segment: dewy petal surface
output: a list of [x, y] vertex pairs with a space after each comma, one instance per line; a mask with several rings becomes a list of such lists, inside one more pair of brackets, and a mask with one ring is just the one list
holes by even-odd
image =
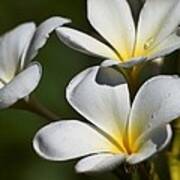
[[31, 39], [34, 34], [35, 30], [35, 26], [34, 23], [27, 23], [19, 26], [13, 30], [7, 33], [0, 38], [0, 79], [1, 79], [7, 83], [13, 78], [19, 67], [21, 62], [21, 58], [25, 52], [30, 43]]
[[134, 48], [135, 36], [135, 27], [130, 8], [126, 0], [89, 0], [87, 1], [88, 11], [88, 18], [91, 24], [108, 42], [115, 48], [122, 58], [123, 59], [127, 59], [132, 56], [133, 48]]
[[100, 85], [95, 82], [99, 67], [94, 67], [86, 70], [78, 75], [72, 80], [67, 88], [67, 99], [69, 102], [78, 112], [92, 123], [98, 127], [116, 140], [122, 146], [122, 135], [124, 131], [127, 124], [130, 107], [129, 91], [126, 83], [113, 87], [104, 85]]
[[180, 39], [179, 34], [178, 36], [175, 32], [172, 34], [164, 40], [159, 43], [155, 48], [153, 48], [149, 57], [149, 59], [153, 59], [167, 55], [180, 48]]
[[56, 32], [60, 40], [70, 47], [76, 50], [78, 50], [84, 53], [85, 53], [102, 57], [107, 58], [118, 60], [119, 60], [119, 58], [116, 54], [111, 48], [92, 37], [74, 29], [66, 27], [61, 27], [57, 29]]
[[39, 131], [36, 135], [33, 142], [34, 148], [39, 155], [46, 159], [53, 160], [58, 160], [60, 161], [73, 159], [79, 157], [85, 156], [91, 154], [105, 152], [111, 152], [112, 149], [117, 151], [117, 148], [109, 141], [102, 135], [91, 126], [85, 123], [75, 120], [70, 120], [66, 121], [63, 121], [52, 123], [51, 124], [46, 126]]
[[27, 55], [26, 57], [27, 61], [31, 61], [37, 54], [39, 49], [42, 48], [45, 44], [48, 38], [49, 38], [49, 34], [51, 33], [57, 28], [65, 24], [67, 24], [71, 22], [72, 21], [66, 18], [58, 17], [58, 16], [56, 17], [52, 17], [46, 20], [38, 26], [35, 33], [32, 41], [28, 50]]
[[[178, 27], [180, 23], [180, 0], [174, 0], [168, 1], [170, 0], [166, 0], [162, 2], [169, 4], [167, 5], [170, 6], [168, 11], [165, 13], [167, 14], [164, 19], [165, 19], [165, 22], [163, 22], [161, 29], [159, 32], [158, 36], [157, 37], [157, 41], [162, 42], [160, 41], [164, 40], [170, 35], [175, 32]], [[160, 8], [161, 10], [161, 5]]]
[[122, 154], [122, 155], [119, 154], [117, 155], [109, 153], [99, 153], [101, 154], [97, 154], [89, 156], [85, 158], [84, 158], [78, 162], [75, 168], [78, 173], [95, 173], [111, 171], [115, 169], [117, 167], [122, 163], [125, 161], [125, 155]]
[[138, 136], [144, 132], [148, 133], [148, 132], [152, 131], [157, 128], [161, 127], [175, 119], [179, 117], [180, 115], [180, 79], [176, 76], [162, 76], [164, 75], [152, 78], [145, 83], [140, 89], [137, 94], [133, 103], [131, 112], [130, 116], [129, 127], [129, 131], [131, 144], [135, 141]]
[[[150, 46], [160, 43], [163, 40], [167, 38], [172, 32], [174, 32], [180, 22], [180, 17], [179, 19], [180, 13], [180, 1], [178, 0], [147, 0], [140, 14], [140, 18], [139, 18], [137, 34], [136, 53], [135, 51], [136, 56], [138, 55], [146, 49], [145, 46], [147, 46], [147, 50]], [[156, 18], [154, 18], [154, 15], [156, 15]]]
[[2, 88], [0, 90], [0, 109], [3, 108], [9, 107], [10, 106], [20, 99], [24, 98], [25, 97], [31, 93], [37, 86], [38, 85], [41, 78], [42, 71], [41, 66], [39, 63], [33, 63], [23, 71], [19, 73], [16, 77], [13, 78], [13, 80]]

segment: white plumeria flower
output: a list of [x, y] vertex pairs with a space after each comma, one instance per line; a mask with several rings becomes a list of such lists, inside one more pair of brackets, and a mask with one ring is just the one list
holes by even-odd
[[13, 30], [0, 37], [0, 108], [5, 108], [10, 106], [20, 99], [21, 99], [29, 95], [37, 86], [41, 78], [42, 70], [41, 65], [36, 62], [31, 62], [33, 58], [37, 55], [39, 49], [44, 46], [50, 33], [56, 28], [66, 23], [71, 22], [67, 19], [59, 17], [53, 17], [43, 22], [37, 29], [34, 23], [26, 23], [19, 26]]
[[146, 1], [140, 13], [138, 24], [136, 28], [128, 2], [125, 0], [87, 0], [88, 20], [95, 30], [105, 39], [107, 43], [104, 43], [86, 34], [68, 27], [61, 27], [57, 29], [57, 35], [64, 43], [73, 48], [82, 52], [102, 57], [114, 61], [109, 61], [108, 65], [120, 63], [121, 65], [129, 67], [137, 63], [163, 56], [164, 56], [180, 48], [180, 38], [178, 34], [178, 26], [180, 23], [180, 0], [146, 0]]
[[94, 67], [85, 71], [73, 79], [67, 89], [67, 99], [72, 106], [76, 110], [90, 122], [88, 123], [82, 122], [78, 120], [69, 120], [52, 123], [41, 129], [36, 135], [33, 142], [34, 148], [39, 155], [45, 159], [57, 161], [63, 161], [81, 157], [85, 157], [76, 164], [76, 172], [87, 173], [91, 173], [111, 170], [122, 163], [134, 164], [139, 163], [150, 157], [157, 152], [167, 146], [172, 136], [171, 126], [169, 124], [172, 120], [180, 116], [180, 79], [175, 76], [158, 76], [147, 81], [140, 89], [137, 94], [131, 108], [128, 87], [125, 82], [115, 86], [100, 85], [96, 81], [98, 67]]

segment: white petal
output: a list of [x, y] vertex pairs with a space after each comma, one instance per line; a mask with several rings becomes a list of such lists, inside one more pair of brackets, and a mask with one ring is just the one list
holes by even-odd
[[116, 147], [102, 135], [92, 127], [89, 125], [76, 120], [67, 120], [69, 121], [64, 121], [53, 123], [50, 124], [41, 129], [36, 135], [33, 142], [34, 148], [39, 155], [46, 159], [58, 161], [61, 161], [73, 159], [78, 157], [85, 156], [91, 154], [103, 152], [111, 152], [111, 149], [115, 148], [116, 150]]
[[132, 106], [132, 110], [130, 116], [130, 121], [129, 128], [131, 136], [131, 141], [133, 141], [143, 132], [151, 131], [152, 130], [165, 125], [180, 116], [180, 78], [179, 78], [175, 76], [159, 76], [152, 78], [149, 80], [141, 87], [136, 96]]
[[109, 58], [119, 60], [118, 56], [115, 53], [111, 48], [92, 37], [81, 32], [70, 28], [65, 27], [61, 27], [57, 29], [56, 32], [60, 40], [70, 47], [81, 52], [106, 58]]
[[88, 18], [92, 26], [110, 43], [119, 53], [123, 59], [126, 59], [132, 56], [133, 49], [134, 47], [135, 35], [135, 31], [134, 22], [131, 13], [130, 8], [126, 0], [88, 0]]
[[[127, 123], [130, 107], [129, 93], [128, 88], [126, 83], [124, 83], [114, 87], [104, 85], [100, 85], [96, 83], [96, 79], [99, 67], [94, 67], [86, 70], [75, 77], [71, 82], [67, 88], [67, 99], [72, 106], [82, 115], [95, 125], [121, 143], [122, 134], [125, 129]], [[119, 76], [120, 78], [123, 76]]]
[[[148, 135], [151, 139], [153, 143], [157, 145], [158, 151], [160, 151], [164, 149], [169, 143], [172, 138], [173, 132], [172, 134], [172, 129], [170, 124], [167, 125], [163, 127], [158, 128], [154, 130]], [[144, 136], [146, 136], [145, 133]]]
[[149, 59], [153, 59], [167, 55], [171, 53], [180, 48], [180, 38], [177, 34], [176, 36], [176, 33], [173, 33], [173, 34], [169, 36], [169, 37], [162, 41], [153, 49], [152, 50], [151, 54], [149, 58]]
[[13, 78], [19, 67], [21, 62], [21, 59], [23, 56], [30, 43], [35, 30], [35, 25], [32, 23], [27, 23], [19, 26], [13, 30], [7, 33], [0, 38], [0, 79], [1, 79], [7, 83]]
[[[168, 10], [166, 12], [166, 16], [163, 18], [165, 19], [164, 24], [162, 24], [161, 30], [158, 35], [157, 37], [157, 41], [162, 42], [160, 41], [164, 40], [175, 31], [178, 27], [180, 23], [180, 17], [179, 19], [180, 13], [180, 1], [178, 0], [170, 0], [172, 1], [166, 0], [167, 6], [169, 6]], [[161, 5], [160, 8], [161, 10]]]
[[[137, 39], [137, 51], [142, 51], [147, 43], [150, 45], [157, 44], [163, 40], [171, 34], [177, 27], [180, 22], [179, 15], [180, 17], [180, 1], [178, 0], [147, 0], [141, 12], [138, 26]], [[155, 15], [156, 17], [153, 16]]]
[[38, 85], [41, 78], [42, 71], [41, 66], [39, 63], [32, 63], [29, 67], [20, 73], [9, 83], [2, 88], [0, 90], [0, 108], [5, 108], [10, 106], [20, 99], [24, 98], [25, 97], [31, 93], [37, 86]]
[[85, 158], [81, 160], [77, 163], [76, 167], [75, 167], [77, 172], [80, 173], [100, 173], [114, 170], [117, 167], [122, 163], [125, 161], [125, 155], [118, 155], [106, 153], [106, 154], [101, 153], [99, 154], [93, 155]]
[[146, 131], [140, 136], [136, 142], [137, 147], [138, 145], [150, 140], [157, 146], [157, 150], [160, 151], [162, 150], [169, 144], [173, 134], [172, 129], [170, 124], [167, 125], [153, 129], [153, 130]]
[[157, 152], [157, 148], [155, 144], [150, 141], [149, 141], [147, 142], [146, 142], [138, 152], [138, 153], [130, 155], [127, 159], [126, 161], [130, 164], [136, 164], [141, 162], [149, 158]]
[[119, 71], [114, 68], [110, 67], [108, 67], [100, 66], [98, 72], [96, 76], [96, 82], [101, 85], [115, 86], [122, 85], [120, 84], [126, 83], [126, 81], [124, 77], [123, 78], [123, 74], [122, 76]]
[[101, 64], [102, 67], [111, 67], [116, 66], [120, 64], [118, 61], [116, 61], [108, 59], [109, 60], [104, 60]]
[[49, 37], [50, 32], [51, 33], [57, 28], [63, 25], [71, 22], [71, 20], [65, 18], [59, 17], [52, 17], [48, 19], [41, 24], [40, 25], [37, 29], [33, 38], [33, 42], [32, 40], [31, 45], [28, 51], [27, 57], [26, 57], [29, 61], [33, 59], [37, 54], [39, 49], [43, 47], [44, 46], [46, 42]]
[[134, 58], [127, 60], [129, 61], [123, 62], [122, 63], [117, 61], [111, 60], [106, 60], [101, 63], [101, 66], [106, 67], [115, 66], [119, 66], [119, 68], [130, 68], [138, 64], [140, 64], [146, 62], [148, 60], [150, 60], [146, 58], [148, 57], [136, 57], [138, 58]]

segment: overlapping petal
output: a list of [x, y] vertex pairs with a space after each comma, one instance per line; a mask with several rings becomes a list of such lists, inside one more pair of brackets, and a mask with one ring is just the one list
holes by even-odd
[[162, 41], [156, 46], [151, 51], [150, 55], [148, 59], [152, 59], [165, 56], [171, 53], [180, 48], [180, 38], [178, 34], [177, 33], [179, 32], [171, 34], [169, 37], [168, 37]]
[[3, 87], [0, 90], [0, 108], [6, 108], [10, 106], [20, 99], [24, 98], [25, 97], [35, 90], [35, 89], [39, 83], [40, 79], [41, 79], [42, 71], [41, 65], [38, 63], [32, 63], [31, 65], [21, 72], [11, 81]]
[[112, 149], [118, 151], [117, 147], [115, 146], [108, 140], [91, 126], [85, 123], [75, 120], [67, 120], [69, 121], [64, 121], [53, 123], [40, 130], [36, 135], [33, 142], [34, 147], [37, 153], [41, 156], [46, 159], [53, 160], [68, 160], [92, 154], [100, 153], [104, 153], [111, 152]]
[[132, 56], [135, 40], [135, 27], [130, 8], [126, 0], [94, 0], [88, 0], [87, 2], [88, 14], [88, 18], [92, 26], [110, 43], [116, 50], [122, 58], [122, 59], [126, 59]]
[[139, 149], [137, 153], [134, 153], [128, 157], [126, 161], [128, 162], [126, 163], [132, 164], [136, 164], [141, 162], [149, 158], [157, 152], [157, 148], [156, 144], [155, 144], [151, 141], [147, 141], [147, 143], [146, 141], [140, 149]]
[[82, 115], [92, 123], [98, 127], [109, 135], [113, 137], [116, 141], [121, 143], [122, 138], [122, 134], [125, 130], [127, 124], [130, 107], [129, 91], [126, 83], [113, 87], [108, 86], [104, 85], [99, 85], [96, 81], [96, 77], [99, 69], [98, 67], [94, 67], [88, 69], [81, 73], [72, 80], [67, 88], [66, 96], [67, 94], [67, 99], [72, 106]]
[[[138, 24], [137, 35], [136, 50], [135, 54], [137, 55], [142, 52], [148, 50], [148, 46], [154, 46], [160, 43], [164, 40], [175, 31], [180, 21], [179, 17], [180, 7], [180, 1], [178, 0], [173, 0], [171, 1], [167, 0], [161, 1], [163, 0], [147, 0], [142, 10], [141, 11], [139, 20]], [[154, 18], [154, 13], [156, 16], [156, 18]], [[144, 47], [147, 46], [147, 48]]]
[[70, 20], [64, 18], [58, 17], [53, 17], [43, 22], [37, 29], [34, 23], [26, 23], [19, 26], [4, 35], [0, 39], [0, 98], [0, 108], [8, 107], [20, 99], [23, 98], [33, 91], [37, 86], [41, 76], [41, 66], [35, 62], [33, 65], [29, 66], [30, 61], [37, 55], [39, 49], [44, 46], [50, 33], [56, 28], [66, 23], [70, 22]]
[[129, 94], [126, 83], [115, 79], [112, 84], [108, 84], [113, 74], [117, 79], [117, 75], [113, 69], [105, 67], [92, 67], [81, 73], [73, 79], [67, 89], [67, 98], [71, 105], [91, 123], [91, 125], [74, 120], [53, 123], [40, 130], [35, 137], [34, 142], [34, 147], [40, 156], [52, 160], [67, 160], [87, 156], [78, 162], [76, 166], [76, 171], [82, 173], [94, 173], [112, 170], [124, 162], [131, 164], [137, 164], [149, 158], [159, 151], [166, 147], [172, 136], [171, 126], [167, 123], [180, 116], [180, 105], [179, 101], [180, 94], [179, 90], [180, 82], [180, 78], [173, 76], [161, 76], [155, 77], [147, 81], [139, 90], [132, 105], [132, 109], [130, 109]]
[[[46, 20], [38, 26], [34, 35], [31, 43], [28, 50], [26, 57], [27, 61], [30, 61], [37, 55], [39, 49], [43, 47], [44, 46], [46, 42], [49, 37], [50, 33], [51, 33], [57, 28], [65, 24], [67, 24], [71, 22], [71, 20], [66, 18], [58, 17], [52, 17]], [[25, 62], [27, 63], [29, 62]]]
[[118, 60], [119, 58], [113, 50], [109, 47], [103, 43], [88, 35], [79, 31], [75, 30], [71, 28], [65, 27], [59, 27], [61, 28], [57, 28], [56, 32], [60, 40], [70, 47], [76, 50], [78, 50], [84, 53], [85, 53], [98, 56], [105, 58], [109, 58], [111, 59]]
[[151, 79], [146, 82], [140, 89], [137, 94], [133, 103], [131, 112], [130, 116], [129, 127], [129, 131], [131, 138], [131, 143], [141, 134], [145, 131], [148, 135], [153, 129], [159, 128], [170, 122], [180, 116], [180, 90], [179, 92], [180, 86], [180, 78], [179, 78], [175, 76], [165, 76], [161, 75], [163, 76], [158, 76]]
[[18, 67], [19, 68], [21, 61], [21, 59], [29, 45], [34, 34], [36, 28], [34, 23], [28, 23], [21, 25], [16, 28], [13, 30], [7, 33], [0, 38], [0, 78], [1, 80], [6, 82], [7, 83], [14, 77], [17, 72]]
[[[172, 138], [173, 133], [172, 130], [171, 125], [169, 124], [167, 125], [165, 125], [159, 128], [155, 129], [148, 134], [148, 139], [152, 140], [153, 143], [157, 145], [157, 147], [158, 151], [160, 151], [164, 149], [169, 143]], [[147, 139], [146, 137], [145, 139]], [[145, 136], [145, 133], [144, 134]]]
[[125, 161], [126, 156], [122, 154], [118, 154], [104, 153], [99, 153], [101, 154], [97, 154], [89, 156], [85, 158], [84, 158], [78, 162], [75, 168], [78, 173], [94, 173], [105, 172], [113, 170]]
[[[141, 63], [147, 60], [152, 60], [166, 55], [180, 48], [179, 37], [178, 33], [177, 33], [180, 22], [179, 16], [180, 8], [180, 0], [171, 0], [173, 1], [165, 0], [166, 1], [159, 0], [155, 1], [153, 0], [149, 0], [145, 1], [144, 5], [140, 13], [138, 23], [136, 28], [134, 21], [132, 17], [131, 8], [126, 0], [88, 0], [87, 3], [88, 14], [88, 18], [91, 24], [98, 33], [108, 42], [106, 43], [102, 43], [99, 41], [85, 34], [70, 28], [61, 28], [57, 29], [57, 32], [59, 39], [69, 46], [84, 53], [99, 56], [108, 59], [115, 60], [116, 65], [119, 61], [121, 68], [131, 67], [137, 63]], [[135, 19], [137, 19], [137, 12], [133, 13], [136, 15]], [[131, 5], [136, 2], [131, 1]], [[156, 14], [157, 18], [154, 18], [154, 14]], [[137, 59], [142, 59], [142, 61], [137, 61]], [[142, 6], [142, 2], [139, 7], [140, 8]], [[107, 47], [107, 43], [110, 43]]]

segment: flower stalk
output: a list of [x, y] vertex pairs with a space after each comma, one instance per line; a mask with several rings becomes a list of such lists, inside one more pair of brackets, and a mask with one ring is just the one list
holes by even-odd
[[113, 173], [117, 178], [119, 180], [131, 180], [132, 178], [132, 169], [130, 172], [128, 168], [124, 166], [119, 166], [121, 167], [113, 171]]
[[176, 122], [175, 120], [174, 126], [174, 130], [175, 134], [174, 137], [172, 144], [171, 150], [169, 154], [168, 155], [169, 162], [170, 172], [171, 179], [175, 180], [180, 178], [179, 171], [180, 163], [179, 159], [180, 153], [180, 145], [179, 141], [180, 135], [180, 125], [179, 120], [178, 118]]
[[[134, 99], [137, 92], [141, 85], [140, 76], [141, 71], [145, 64], [146, 63], [140, 63], [142, 64], [138, 64], [131, 68], [119, 68], [119, 72], [123, 74], [128, 84], [128, 86], [130, 93], [131, 102], [133, 102]], [[150, 180], [154, 179], [155, 175], [154, 169], [151, 168], [147, 162], [147, 164], [143, 163], [139, 164], [141, 165], [136, 166], [136, 168], [138, 175], [139, 179], [142, 180], [147, 179], [145, 180]], [[122, 179], [129, 180], [133, 179], [133, 174], [135, 174], [135, 170], [131, 171], [125, 171], [125, 169], [124, 167], [124, 171], [119, 171], [122, 173], [120, 173], [117, 171], [116, 170], [114, 174], [119, 178], [117, 179]], [[158, 176], [157, 173], [156, 176]]]
[[12, 107], [16, 109], [26, 110], [27, 111], [38, 115], [49, 121], [59, 120], [60, 119], [58, 115], [57, 115], [53, 112], [48, 109], [48, 108], [38, 101], [35, 97], [32, 96], [28, 97], [28, 98], [21, 101], [17, 103], [13, 106]]
[[141, 63], [143, 64], [139, 64], [131, 68], [116, 68], [116, 67], [114, 68], [120, 72], [120, 74], [123, 74], [128, 84], [129, 89], [131, 98], [131, 100], [132, 102], [141, 84], [140, 78], [140, 74], [143, 67], [144, 67], [145, 63]]

